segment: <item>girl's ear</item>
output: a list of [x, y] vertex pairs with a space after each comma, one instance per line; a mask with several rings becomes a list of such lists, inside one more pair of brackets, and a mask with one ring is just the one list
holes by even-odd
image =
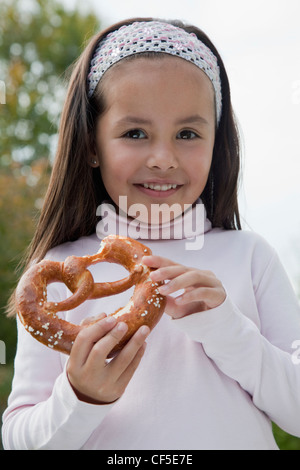
[[97, 159], [95, 155], [93, 156], [94, 155], [89, 155], [88, 159], [88, 163], [92, 168], [96, 168], [99, 167], [99, 164]]
[[87, 159], [88, 164], [93, 168], [95, 168], [99, 167], [99, 160], [96, 149], [96, 145], [95, 145], [94, 141], [92, 141], [90, 147], [90, 151], [88, 152]]

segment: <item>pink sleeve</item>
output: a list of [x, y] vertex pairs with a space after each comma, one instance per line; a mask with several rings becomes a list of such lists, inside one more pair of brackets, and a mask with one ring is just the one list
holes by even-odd
[[46, 449], [80, 449], [94, 430], [101, 422], [113, 405], [91, 405], [78, 400], [69, 383], [66, 372], [61, 364], [61, 355], [36, 341], [25, 329], [18, 320], [18, 348], [15, 361], [15, 372], [12, 389], [8, 402], [8, 406], [3, 416], [3, 424], [2, 433], [4, 449], [11, 450]]
[[202, 343], [207, 356], [211, 358], [221, 371], [231, 378], [237, 381], [244, 390], [248, 392], [257, 408], [265, 412], [269, 417], [273, 421], [288, 433], [300, 436], [300, 423], [299, 419], [300, 409], [300, 367], [299, 360], [295, 360], [295, 344], [300, 344], [300, 306], [289, 280], [276, 254], [271, 260], [259, 282], [255, 283], [254, 287], [257, 307], [259, 314], [259, 320], [256, 325], [227, 295], [226, 300], [217, 308], [187, 316], [175, 321], [177, 326], [188, 334], [190, 338]]

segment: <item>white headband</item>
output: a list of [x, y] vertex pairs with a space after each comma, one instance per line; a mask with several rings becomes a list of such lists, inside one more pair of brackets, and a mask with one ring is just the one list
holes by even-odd
[[136, 54], [146, 52], [154, 52], [165, 53], [180, 57], [194, 64], [204, 72], [211, 81], [214, 88], [215, 94], [217, 122], [219, 125], [222, 109], [222, 100], [220, 72], [216, 57], [208, 47], [198, 39], [194, 33], [189, 33], [181, 28], [172, 25], [168, 23], [156, 21], [148, 22], [135, 22], [129, 25], [122, 26], [121, 28], [107, 35], [98, 45], [91, 61], [88, 77], [88, 96], [91, 97], [96, 89], [98, 83], [104, 74], [112, 65], [126, 57]]

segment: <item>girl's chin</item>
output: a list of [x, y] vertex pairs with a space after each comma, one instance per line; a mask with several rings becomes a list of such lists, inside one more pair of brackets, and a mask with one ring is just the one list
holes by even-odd
[[179, 203], [170, 204], [166, 203], [159, 203], [150, 203], [146, 204], [142, 203], [136, 203], [128, 207], [126, 212], [129, 219], [133, 219], [138, 222], [148, 225], [158, 225], [170, 223], [174, 219], [178, 217], [182, 214], [183, 210]]
[[176, 196], [171, 198], [179, 191], [181, 186], [178, 186], [177, 188], [164, 191], [158, 191], [139, 185], [134, 185], [135, 189], [138, 189], [138, 193], [132, 194], [129, 197], [125, 195], [119, 198], [119, 202], [117, 205], [119, 209], [119, 213], [137, 222], [149, 225], [158, 225], [170, 223], [174, 219], [180, 216], [186, 208], [180, 202], [176, 202]]

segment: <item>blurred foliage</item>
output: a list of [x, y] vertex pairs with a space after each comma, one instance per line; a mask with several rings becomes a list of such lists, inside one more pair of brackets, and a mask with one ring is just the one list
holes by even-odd
[[[47, 186], [50, 170], [49, 157], [54, 154], [58, 123], [66, 88], [63, 79], [65, 72], [80, 54], [86, 42], [100, 27], [100, 21], [94, 13], [83, 13], [78, 10], [65, 10], [63, 5], [57, 1], [47, 0], [1, 0], [0, 7], [0, 80], [5, 83], [5, 104], [0, 104], [0, 232], [1, 239], [0, 250], [0, 308], [2, 312], [11, 291], [17, 280], [15, 269], [31, 239], [34, 231], [36, 218]], [[14, 347], [16, 339], [14, 322], [0, 315], [0, 339], [5, 339], [7, 347], [7, 360], [10, 361], [14, 355]]]
[[[47, 186], [51, 167], [51, 159], [54, 155], [60, 114], [66, 90], [65, 81], [65, 72], [80, 54], [89, 38], [100, 28], [100, 21], [92, 11], [84, 13], [78, 9], [66, 10], [63, 4], [55, 0], [0, 0], [0, 178], [0, 339], [6, 343], [6, 365], [0, 365], [0, 417], [4, 410], [11, 385], [12, 365], [16, 347], [16, 332], [15, 319], [8, 319], [3, 312], [8, 299], [17, 282], [16, 268], [22, 258], [35, 230], [35, 225]], [[5, 90], [5, 100], [2, 99]]]
[[10, 165], [12, 161], [29, 163], [39, 158], [52, 154], [55, 146], [58, 120], [65, 93], [63, 77], [66, 70], [80, 54], [84, 44], [100, 26], [98, 18], [92, 13], [83, 15], [79, 10], [65, 10], [62, 4], [53, 0], [0, 0], [0, 79], [5, 83], [6, 91], [6, 106], [1, 105], [0, 124], [0, 168]]
[[[54, 155], [60, 113], [65, 94], [64, 73], [79, 55], [85, 43], [94, 32], [100, 29], [99, 20], [93, 12], [84, 14], [77, 9], [65, 10], [62, 4], [54, 0], [1, 0], [0, 7], [0, 82], [5, 83], [6, 95], [6, 104], [0, 104], [0, 291], [0, 340], [4, 340], [6, 347], [6, 365], [0, 365], [0, 417], [6, 406], [7, 397], [10, 392], [16, 343], [16, 335], [15, 320], [6, 318], [3, 311], [11, 292], [17, 281], [16, 269], [32, 237], [50, 173], [50, 157]], [[300, 450], [300, 439], [290, 436], [274, 425], [274, 434], [281, 449]]]
[[[17, 280], [16, 268], [23, 255], [25, 249], [29, 244], [34, 230], [35, 222], [43, 197], [48, 181], [48, 160], [46, 158], [37, 160], [30, 165], [22, 165], [19, 163], [12, 163], [9, 169], [2, 169], [0, 175], [0, 257], [1, 261], [0, 268], [0, 305], [3, 309], [7, 302], [9, 294], [15, 285]], [[7, 353], [7, 362], [11, 361], [15, 354], [16, 335], [15, 332], [15, 321], [7, 318], [1, 312], [0, 323], [1, 327], [0, 332], [0, 339], [5, 340]]]

